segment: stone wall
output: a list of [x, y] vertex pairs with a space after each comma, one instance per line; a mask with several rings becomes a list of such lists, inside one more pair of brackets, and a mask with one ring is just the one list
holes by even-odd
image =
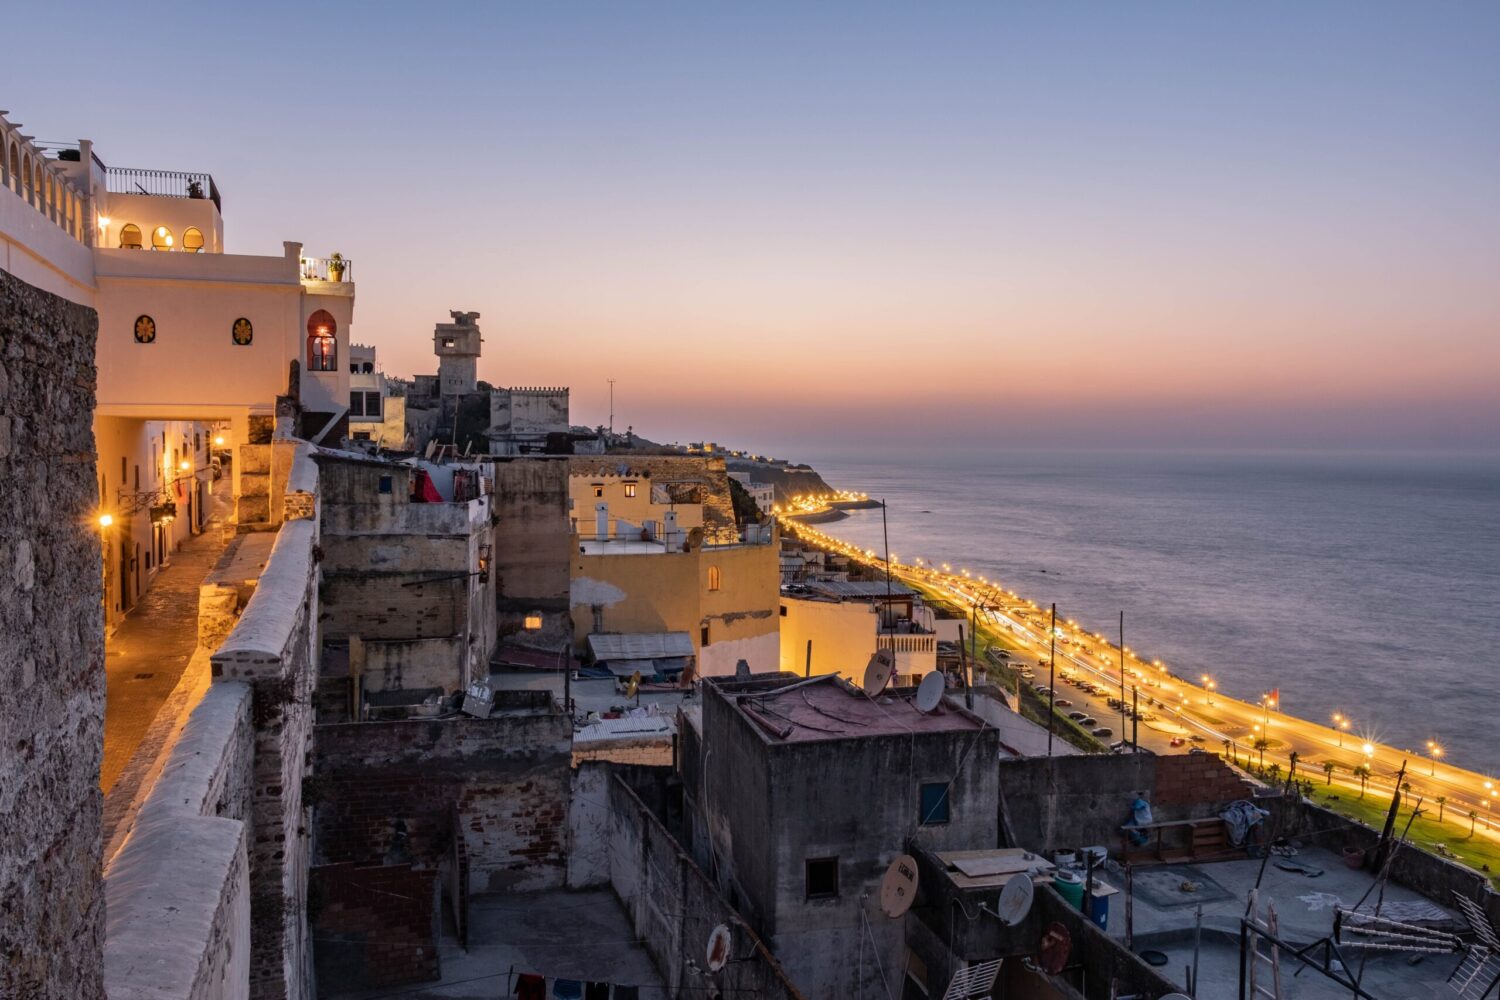
[[[520, 459], [494, 463], [496, 524], [493, 572], [495, 577], [500, 638], [554, 651], [571, 642], [571, 618], [569, 614], [569, 561], [574, 548], [568, 510], [568, 461], [564, 459]], [[526, 629], [528, 616], [540, 617], [541, 628]]]
[[410, 863], [435, 869], [447, 866], [456, 819], [469, 869], [468, 888], [470, 892], [539, 890], [563, 886], [567, 864], [571, 726], [566, 716], [547, 708], [509, 712], [505, 695], [531, 692], [498, 692], [496, 714], [488, 719], [461, 718], [319, 725], [316, 731], [314, 762], [314, 829], [318, 863]]
[[0, 272], [0, 470], [7, 502], [0, 506], [0, 646], [5, 682], [0, 684], [0, 729], [6, 734], [0, 769], [0, 997], [89, 999], [101, 997], [104, 900], [100, 875], [102, 798], [99, 786], [105, 689], [100, 538], [93, 521], [98, 492], [91, 418], [94, 410], [96, 314]]

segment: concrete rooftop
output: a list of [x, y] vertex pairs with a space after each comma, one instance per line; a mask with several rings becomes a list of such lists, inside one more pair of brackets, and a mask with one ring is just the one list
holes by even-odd
[[[1182, 986], [1193, 959], [1193, 932], [1196, 906], [1203, 905], [1203, 942], [1199, 957], [1199, 997], [1237, 997], [1239, 976], [1239, 924], [1262, 863], [1258, 858], [1223, 862], [1140, 867], [1134, 871], [1134, 950], [1157, 949], [1170, 959], [1161, 972]], [[1273, 857], [1266, 866], [1259, 899], [1275, 905], [1282, 940], [1298, 948], [1331, 934], [1336, 906], [1354, 907], [1376, 882], [1370, 871], [1348, 869], [1338, 855], [1323, 848], [1304, 848], [1291, 859]], [[1393, 1000], [1445, 994], [1444, 981], [1458, 963], [1459, 956], [1368, 951], [1361, 985], [1372, 995]], [[1299, 964], [1287, 951], [1281, 957], [1283, 993], [1286, 998], [1347, 998], [1352, 994], [1308, 967], [1295, 977]], [[1456, 930], [1466, 925], [1449, 907], [1438, 906], [1416, 891], [1389, 883], [1384, 888], [1382, 915], [1411, 920], [1414, 907], [1451, 920]], [[1108, 933], [1123, 942], [1125, 930], [1123, 894], [1112, 897]], [[1277, 868], [1277, 861], [1287, 861], [1320, 875], [1299, 874]], [[1345, 947], [1344, 955], [1357, 970], [1362, 952]], [[1361, 912], [1373, 912], [1379, 889], [1371, 892]], [[1104, 882], [1123, 889], [1120, 878], [1106, 875]], [[1199, 887], [1191, 892], [1181, 888], [1186, 881]]]
[[981, 719], [945, 701], [929, 713], [919, 712], [914, 703], [915, 689], [889, 689], [873, 699], [832, 674], [815, 681], [739, 692], [731, 684], [725, 692], [771, 742], [804, 742], [845, 738], [980, 730]]

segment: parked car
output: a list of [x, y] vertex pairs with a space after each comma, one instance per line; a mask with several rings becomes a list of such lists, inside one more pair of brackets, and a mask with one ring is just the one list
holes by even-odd
[[1098, 719], [1087, 716], [1079, 720], [1080, 724], [1087, 727], [1096, 726], [1098, 725]]
[[1069, 712], [1068, 717], [1074, 721], [1082, 722], [1086, 717], [1085, 713], [1079, 711]]
[[1112, 737], [1113, 733], [1111, 729], [1107, 727], [1100, 727], [1092, 729], [1092, 735], [1101, 738], [1108, 738]]
[[1174, 748], [1183, 746], [1186, 741], [1180, 737], [1174, 737], [1169, 741], [1169, 745]]
[[1194, 746], [1189, 748], [1189, 754], [1206, 754], [1207, 752], [1203, 747]]
[[1056, 707], [1066, 708], [1072, 706], [1072, 702], [1066, 699], [1058, 698], [1055, 702]]
[[1206, 738], [1200, 734], [1195, 734], [1189, 735], [1189, 740], [1198, 744], [1206, 743]]

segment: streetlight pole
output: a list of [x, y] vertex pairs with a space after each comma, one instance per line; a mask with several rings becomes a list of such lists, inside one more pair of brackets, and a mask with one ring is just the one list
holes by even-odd
[[1051, 607], [1051, 628], [1049, 632], [1050, 645], [1049, 658], [1049, 705], [1048, 728], [1048, 758], [1052, 756], [1054, 734], [1056, 718], [1055, 713], [1056, 690], [1055, 685], [1055, 636], [1056, 606], [1054, 601]]

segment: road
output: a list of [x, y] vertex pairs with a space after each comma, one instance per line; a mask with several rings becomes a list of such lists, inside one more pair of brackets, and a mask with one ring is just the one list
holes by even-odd
[[[1356, 792], [1362, 791], [1355, 768], [1368, 765], [1368, 794], [1389, 798], [1403, 762], [1412, 793], [1433, 803], [1437, 796], [1446, 796], [1445, 821], [1459, 836], [1470, 833], [1469, 811], [1479, 814], [1474, 835], [1500, 841], [1494, 827], [1500, 820], [1500, 783], [1435, 756], [1363, 739], [1346, 719], [1347, 730], [1287, 715], [1272, 703], [1254, 704], [1227, 697], [1216, 691], [1210, 674], [1193, 681], [1174, 675], [1158, 661], [1148, 661], [1126, 646], [1123, 655], [1126, 701], [1138, 698], [1141, 713], [1155, 715], [1155, 721], [1139, 723], [1139, 745], [1155, 752], [1188, 752], [1195, 745], [1245, 761], [1279, 765], [1284, 776], [1295, 751], [1300, 777], [1320, 783], [1327, 781], [1323, 762], [1335, 762], [1334, 783]], [[1033, 665], [1037, 683], [1046, 684], [1051, 642], [1049, 613], [996, 583], [930, 565], [893, 564], [892, 573], [909, 582], [932, 588], [961, 607], [974, 610], [988, 631], [1021, 648], [1016, 658]], [[1055, 654], [1058, 697], [1070, 701], [1121, 737], [1121, 714], [1105, 702], [1121, 692], [1122, 652], [1102, 634], [1090, 633], [1075, 622], [1058, 619]], [[793, 524], [792, 529], [805, 539], [872, 565], [875, 561], [864, 551], [808, 526]], [[1069, 682], [1068, 677], [1090, 681], [1102, 690], [1092, 696]], [[1183, 737], [1180, 746], [1171, 746], [1174, 735]]]

